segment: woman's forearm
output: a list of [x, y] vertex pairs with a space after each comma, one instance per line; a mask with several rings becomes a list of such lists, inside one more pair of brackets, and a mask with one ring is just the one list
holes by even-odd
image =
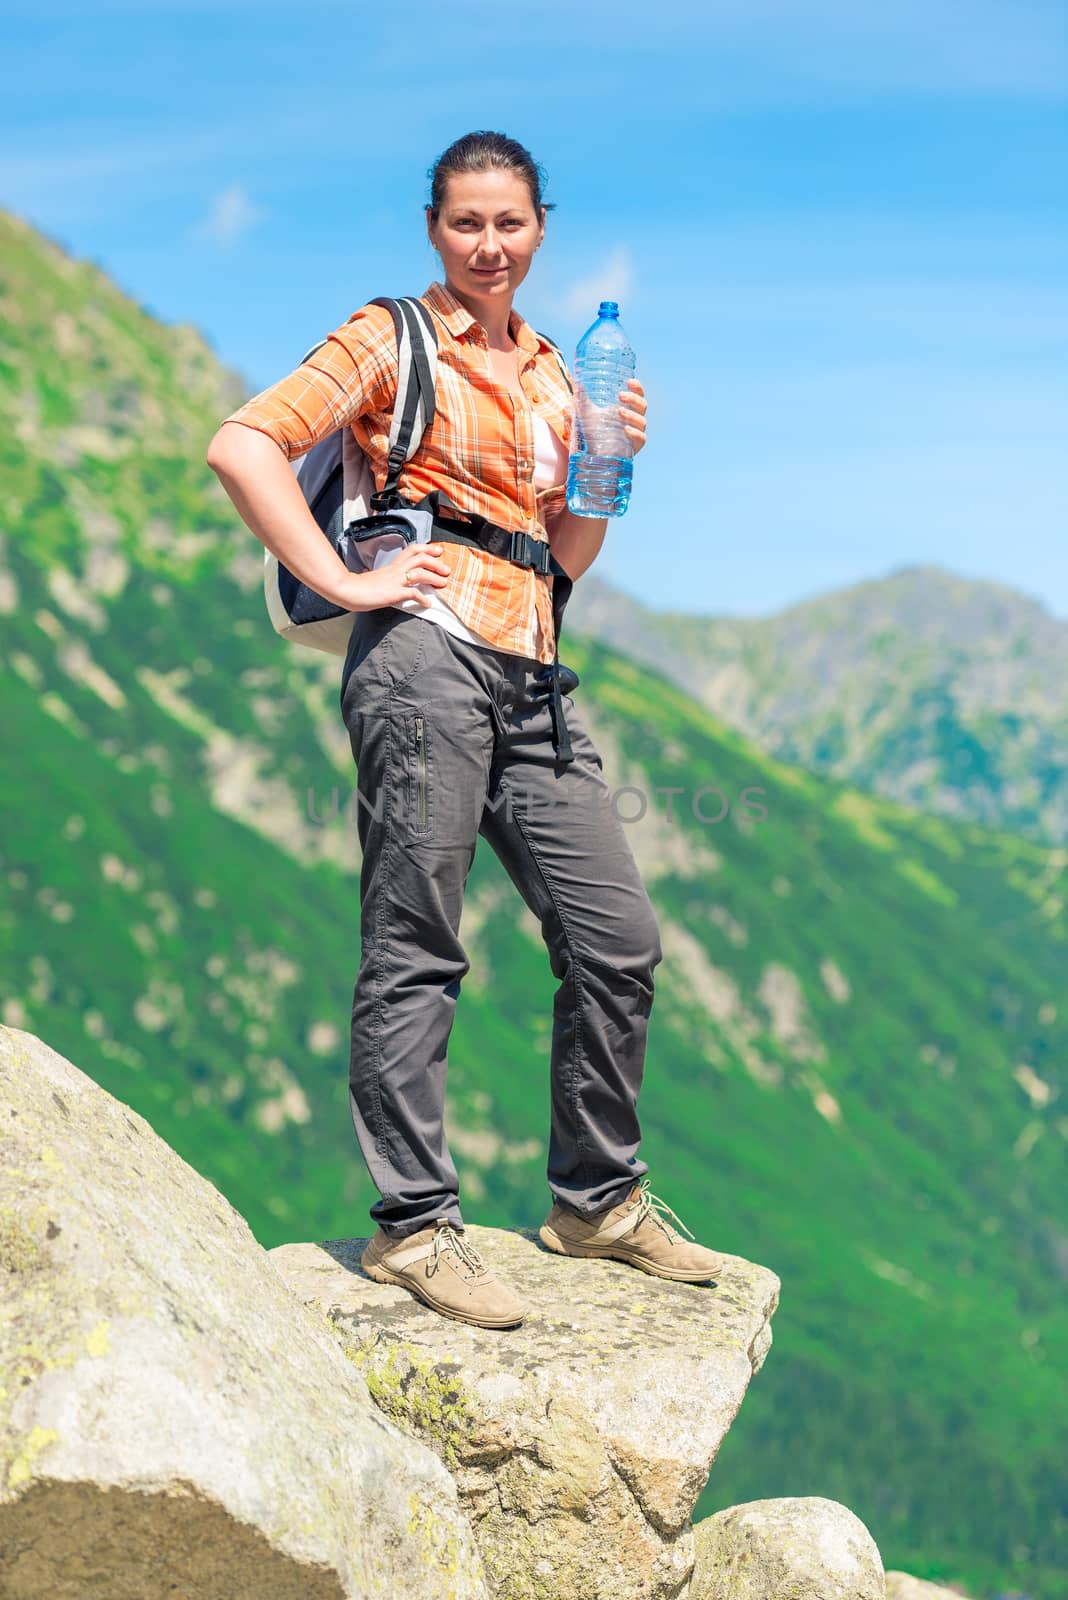
[[556, 515], [546, 529], [552, 554], [557, 559], [574, 583], [592, 564], [600, 551], [608, 524], [608, 518], [594, 518], [572, 514], [565, 506]]
[[324, 537], [311, 512], [285, 454], [270, 436], [243, 423], [227, 421], [218, 429], [208, 449], [207, 460], [247, 527], [295, 576], [325, 598], [337, 604], [352, 606], [353, 575]]

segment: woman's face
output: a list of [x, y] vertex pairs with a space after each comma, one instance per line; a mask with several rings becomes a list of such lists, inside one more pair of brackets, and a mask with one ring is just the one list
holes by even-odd
[[544, 236], [544, 208], [540, 221], [535, 213], [527, 184], [513, 171], [493, 169], [484, 172], [449, 175], [436, 227], [427, 212], [428, 237], [442, 259], [446, 285], [463, 301], [472, 300], [485, 305], [498, 301], [510, 306], [513, 294], [528, 273], [532, 259]]

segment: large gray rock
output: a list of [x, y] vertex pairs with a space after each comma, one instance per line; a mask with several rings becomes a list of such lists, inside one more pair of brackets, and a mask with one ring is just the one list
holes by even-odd
[[287, 1287], [239, 1214], [136, 1115], [32, 1034], [0, 1026], [0, 1588], [6, 1600], [146, 1600], [192, 1595], [209, 1600], [487, 1600], [478, 1557], [452, 1481], [437, 1455], [390, 1422], [322, 1322]]
[[886, 1600], [967, 1600], [966, 1592], [956, 1587], [948, 1588], [920, 1579], [899, 1571], [886, 1571]]
[[865, 1525], [846, 1506], [822, 1497], [793, 1497], [754, 1501], [731, 1507], [703, 1520], [696, 1525], [697, 1562], [686, 1600], [884, 1600], [885, 1576], [879, 1550]]
[[476, 1534], [488, 1582], [498, 1600], [657, 1600], [683, 1592], [693, 1564], [692, 1512], [717, 1452], [771, 1343], [770, 1325], [781, 1285], [773, 1272], [732, 1256], [716, 1285], [668, 1283], [621, 1262], [566, 1259], [547, 1251], [533, 1231], [467, 1226], [467, 1237], [533, 1309], [520, 1327], [489, 1331], [441, 1316], [401, 1288], [382, 1285], [365, 1276], [358, 1262], [366, 1239], [280, 1246], [270, 1252], [293, 1289], [320, 1310], [385, 1413], [437, 1450], [453, 1475]]

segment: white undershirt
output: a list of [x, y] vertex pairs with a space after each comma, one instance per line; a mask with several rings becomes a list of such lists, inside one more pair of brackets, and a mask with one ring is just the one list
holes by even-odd
[[[533, 482], [536, 490], [562, 484], [567, 480], [568, 452], [544, 419], [539, 414], [533, 413], [535, 460]], [[454, 636], [473, 644], [494, 649], [502, 649], [483, 635], [467, 627], [434, 585], [415, 585], [431, 602], [427, 607], [416, 600], [390, 603], [396, 608], [425, 617], [429, 621], [443, 627]], [[375, 560], [375, 568], [388, 564], [399, 552], [400, 546], [391, 550], [379, 550]], [[520, 655], [525, 652], [507, 650], [503, 652]]]

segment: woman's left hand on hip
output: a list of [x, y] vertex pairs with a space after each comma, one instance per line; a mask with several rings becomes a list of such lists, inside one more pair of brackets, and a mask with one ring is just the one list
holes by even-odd
[[647, 403], [641, 381], [636, 378], [631, 378], [627, 380], [629, 392], [620, 390], [620, 400], [619, 413], [624, 425], [624, 429], [632, 443], [633, 454], [637, 454], [646, 442], [646, 419]]

